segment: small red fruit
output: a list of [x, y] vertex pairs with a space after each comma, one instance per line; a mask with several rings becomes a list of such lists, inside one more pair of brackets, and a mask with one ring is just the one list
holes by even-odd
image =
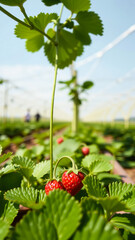
[[57, 139], [57, 143], [60, 144], [65, 140], [61, 137]]
[[84, 177], [83, 173], [79, 172], [78, 173], [78, 174], [73, 173], [75, 172], [67, 173], [67, 171], [65, 171], [62, 176], [62, 182], [64, 187], [67, 191], [69, 193], [73, 196], [77, 194], [81, 189], [83, 186], [82, 179], [83, 181]]
[[83, 155], [85, 156], [89, 154], [89, 148], [87, 147], [83, 147], [82, 150]]
[[61, 189], [62, 190], [63, 189], [64, 191], [64, 187], [61, 181], [53, 180], [51, 181], [50, 181], [46, 184], [45, 188], [45, 192], [47, 196], [48, 195], [50, 191], [54, 190], [55, 189]]

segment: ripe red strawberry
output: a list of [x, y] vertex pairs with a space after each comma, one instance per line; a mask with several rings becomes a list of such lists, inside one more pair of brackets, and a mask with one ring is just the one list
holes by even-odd
[[82, 150], [83, 155], [85, 156], [89, 154], [89, 148], [87, 147], [83, 147]]
[[73, 173], [75, 172], [67, 173], [67, 171], [65, 171], [62, 176], [62, 181], [63, 185], [67, 191], [69, 193], [73, 196], [77, 194], [81, 189], [83, 186], [82, 179], [83, 181], [84, 177], [83, 173], [79, 172], [78, 173], [78, 174]]
[[61, 137], [57, 139], [57, 143], [60, 144], [65, 140]]
[[47, 196], [48, 195], [50, 191], [54, 190], [55, 189], [63, 189], [64, 191], [64, 187], [61, 181], [53, 180], [51, 181], [50, 181], [46, 184], [45, 188], [45, 192]]

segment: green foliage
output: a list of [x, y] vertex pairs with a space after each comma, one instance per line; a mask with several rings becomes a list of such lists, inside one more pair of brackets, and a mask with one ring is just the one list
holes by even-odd
[[18, 210], [14, 205], [14, 204], [5, 200], [4, 200], [2, 192], [0, 192], [0, 218], [4, 220], [5, 222], [6, 220], [8, 224], [11, 224], [16, 216], [18, 212]]
[[113, 216], [111, 220], [111, 224], [112, 222], [114, 226], [120, 229], [121, 229], [121, 228], [126, 230], [127, 231], [132, 232], [130, 233], [135, 234], [135, 216], [132, 214], [117, 214]]
[[62, 3], [73, 13], [77, 13], [81, 11], [87, 11], [90, 7], [90, 0], [86, 0], [80, 1], [82, 0], [75, 1], [77, 0], [69, 0], [71, 1], [67, 0], [61, 0]]
[[[62, 69], [66, 67], [70, 64], [76, 59], [76, 57], [81, 55], [83, 51], [83, 47], [81, 43], [81, 42], [76, 39], [74, 34], [65, 30], [61, 30], [59, 33], [59, 37], [58, 54], [58, 67]], [[45, 54], [50, 62], [53, 66], [55, 63], [56, 48], [53, 43], [49, 40], [45, 43]], [[55, 40], [55, 37], [54, 38]]]
[[79, 26], [74, 26], [74, 33], [76, 38], [81, 41], [83, 45], [90, 45], [91, 43], [91, 39], [88, 33], [82, 30], [84, 29], [82, 27], [78, 25]]
[[14, 233], [13, 238], [15, 240], [24, 240], [24, 235], [26, 240], [37, 240], [41, 239], [46, 240], [58, 240], [58, 238], [55, 226], [54, 225], [49, 218], [48, 220], [46, 216], [46, 215], [41, 212], [34, 211], [30, 211], [17, 226]]
[[105, 188], [104, 188], [96, 177], [97, 176], [86, 176], [84, 180], [83, 181], [84, 186], [89, 196], [92, 196], [96, 198], [105, 197], [107, 196], [107, 192]]
[[0, 190], [5, 191], [6, 191], [13, 188], [18, 187], [20, 186], [22, 179], [22, 177], [19, 173], [15, 172], [9, 172], [11, 173], [3, 174], [0, 178]]
[[7, 152], [9, 153], [4, 154], [1, 156], [0, 157], [0, 163], [1, 163], [7, 160], [12, 154], [12, 152]]
[[111, 159], [109, 155], [109, 157], [101, 154], [92, 154], [90, 155], [89, 155], [83, 158], [82, 163], [82, 167], [83, 167], [91, 172], [94, 167], [99, 166], [98, 169], [99, 167], [99, 172], [103, 172], [110, 171], [112, 168], [112, 164], [111, 166], [110, 161], [112, 158]]
[[93, 213], [94, 211], [99, 212], [97, 213], [102, 214], [104, 213], [103, 210], [102, 206], [98, 203], [97, 202], [96, 200], [92, 199], [89, 197], [83, 197], [81, 201], [82, 210], [85, 217], [90, 215], [92, 211]]
[[9, 230], [9, 226], [6, 221], [5, 221], [2, 219], [0, 219], [0, 239], [3, 240], [4, 240], [7, 235]]
[[51, 6], [57, 4], [61, 2], [60, 0], [42, 0], [43, 3], [47, 6]]
[[[44, 190], [40, 190], [40, 191], [31, 187], [30, 188], [26, 187], [22, 187], [20, 188], [15, 188], [10, 190], [5, 193], [5, 199], [12, 202], [20, 204], [26, 207], [34, 209], [38, 209], [42, 208], [45, 203], [45, 192]], [[44, 192], [44, 196], [43, 194]]]
[[99, 15], [94, 12], [88, 12], [84, 11], [86, 12], [79, 12], [76, 17], [76, 20], [80, 25], [84, 32], [93, 33], [91, 34], [99, 35], [103, 35], [103, 29], [102, 20], [101, 22]]
[[[22, 25], [23, 24], [18, 23], [18, 24], [15, 29], [15, 35], [20, 38], [22, 39], [26, 39], [26, 49], [29, 51], [34, 52], [39, 50], [44, 44], [44, 38], [43, 33], [40, 33], [40, 32]], [[30, 20], [33, 25], [40, 30], [44, 32], [44, 31], [47, 26], [52, 20], [57, 18], [57, 14], [53, 13], [51, 14], [47, 14], [41, 13], [37, 16], [33, 17], [29, 17]], [[25, 21], [27, 23], [28, 23], [26, 19]]]
[[89, 167], [89, 173], [91, 174], [95, 174], [103, 172], [107, 172], [111, 170], [112, 170], [112, 166], [109, 162], [105, 161], [102, 161], [99, 160], [92, 162]]
[[3, 0], [0, 0], [0, 3], [10, 6], [19, 6], [23, 5], [24, 2], [26, 2], [26, 0], [5, 0], [7, 1]]
[[124, 196], [126, 196], [131, 192], [133, 191], [131, 190], [135, 190], [135, 186], [134, 185], [120, 182], [118, 183], [119, 182], [114, 182], [111, 184], [109, 184], [109, 192], [110, 196], [117, 196], [120, 200], [124, 199]]
[[37, 164], [36, 165], [33, 172], [33, 176], [37, 178], [35, 179], [38, 179], [42, 177], [46, 174], [49, 173], [50, 169], [50, 161], [43, 161]]
[[109, 240], [107, 239], [114, 240], [122, 240], [118, 232], [113, 227], [110, 223], [106, 223], [106, 222], [103, 216], [99, 216], [99, 214], [95, 212], [94, 212], [90, 214], [89, 221], [85, 227], [82, 230], [78, 231], [77, 232], [74, 237], [73, 240], [81, 240], [79, 239], [88, 240], [88, 239], [95, 240]]
[[[81, 216], [81, 210], [78, 202], [66, 192], [62, 190], [54, 190], [56, 191], [52, 191], [46, 199], [46, 206], [45, 213], [51, 220], [54, 224], [57, 230], [57, 232], [59, 240], [65, 240], [69, 239], [77, 228], [79, 224]], [[56, 210], [57, 208], [57, 212]]]

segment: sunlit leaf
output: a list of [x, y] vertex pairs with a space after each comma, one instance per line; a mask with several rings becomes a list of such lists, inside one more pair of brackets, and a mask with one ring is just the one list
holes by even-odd
[[[44, 190], [40, 190], [40, 191], [31, 187], [32, 188], [26, 188], [28, 187], [23, 188], [24, 187], [20, 188], [15, 188], [10, 190], [5, 193], [5, 199], [22, 205], [29, 208], [38, 209], [42, 208], [42, 207], [45, 203], [45, 192]], [[44, 194], [44, 199], [43, 196], [43, 192]]]
[[102, 183], [99, 183], [99, 181], [96, 176], [86, 176], [84, 180], [83, 181], [84, 186], [89, 196], [92, 196], [96, 198], [105, 197], [107, 196], [107, 192], [105, 188], [100, 184]]
[[111, 184], [109, 184], [109, 192], [110, 196], [117, 196], [119, 199], [123, 200], [124, 199], [124, 195], [125, 196], [129, 193], [134, 189], [135, 191], [135, 187], [134, 185], [120, 182], [114, 182]]
[[0, 157], [0, 163], [1, 163], [7, 160], [12, 154], [12, 152], [7, 152], [9, 153], [4, 154], [1, 156]]
[[[26, 47], [28, 51], [34, 52], [39, 50], [44, 44], [44, 35], [38, 31], [35, 30], [31, 28], [29, 28], [19, 23], [16, 27], [15, 30], [15, 35], [20, 38], [22, 39], [26, 39]], [[37, 16], [33, 17], [29, 17], [30, 20], [33, 25], [38, 29], [43, 32], [44, 32], [46, 27], [52, 20], [57, 18], [57, 14], [54, 13], [50, 14], [41, 13]], [[27, 23], [28, 23], [26, 20], [24, 21]]]
[[25, 236], [25, 240], [37, 240], [41, 239], [46, 240], [58, 240], [57, 233], [54, 224], [48, 218], [47, 220], [47, 216], [41, 212], [34, 211], [30, 211], [23, 219], [23, 220], [18, 223], [16, 228], [15, 231], [13, 239], [18, 240], [24, 240], [24, 236]]
[[[75, 35], [70, 32], [63, 30], [61, 30], [59, 34], [59, 38], [58, 53], [58, 67], [62, 69], [65, 67], [69, 66], [77, 57], [81, 55], [83, 51], [83, 47], [80, 41], [78, 41], [75, 37]], [[48, 41], [45, 44], [45, 54], [50, 62], [53, 66], [55, 63], [56, 48], [52, 42]]]
[[77, 22], [78, 22], [83, 30], [90, 33], [97, 35], [103, 35], [103, 27], [102, 22], [99, 16], [94, 12], [90, 12], [84, 11], [86, 12], [79, 12], [76, 17]]
[[75, 26], [74, 29], [74, 33], [76, 38], [81, 41], [83, 45], [90, 45], [91, 41], [91, 39], [88, 33], [88, 32], [83, 31], [83, 27], [82, 29], [81, 26]]
[[54, 224], [57, 230], [59, 240], [65, 240], [69, 239], [77, 228], [79, 224], [81, 216], [81, 210], [78, 202], [66, 192], [62, 190], [57, 190], [50, 192], [46, 199], [46, 206], [45, 213], [51, 220]]
[[103, 172], [107, 172], [111, 170], [112, 169], [112, 165], [107, 161], [102, 161], [98, 160], [93, 162], [92, 162], [89, 167], [89, 170], [90, 174], [95, 174]]
[[1, 218], [0, 221], [0, 240], [4, 240], [7, 235], [9, 230], [9, 226], [6, 221], [2, 220]]
[[42, 177], [50, 171], [50, 161], [44, 161], [42, 162], [41, 162], [37, 164], [36, 165], [33, 172], [33, 176], [37, 178], [38, 179]]
[[73, 13], [77, 13], [81, 11], [85, 11], [89, 10], [90, 6], [90, 0], [82, 0], [84, 1], [80, 0], [76, 1], [77, 0], [69, 0], [71, 1], [67, 0], [61, 0], [62, 3]]

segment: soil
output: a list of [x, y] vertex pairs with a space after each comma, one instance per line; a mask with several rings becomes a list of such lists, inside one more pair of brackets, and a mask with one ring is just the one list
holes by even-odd
[[131, 168], [133, 169], [125, 169], [126, 172], [134, 182], [135, 184], [135, 168]]

